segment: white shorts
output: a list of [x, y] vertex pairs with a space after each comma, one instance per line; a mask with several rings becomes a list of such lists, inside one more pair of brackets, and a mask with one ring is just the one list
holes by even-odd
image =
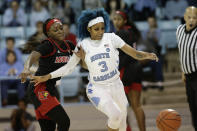
[[[114, 102], [118, 105], [121, 110], [127, 110], [127, 107], [128, 103], [127, 98], [125, 94], [124, 87], [120, 79], [118, 79], [110, 83], [109, 82], [105, 84], [92, 84], [91, 82], [87, 85], [86, 92], [89, 99], [98, 110], [102, 111], [102, 107], [108, 102]], [[103, 113], [105, 113], [104, 111]]]

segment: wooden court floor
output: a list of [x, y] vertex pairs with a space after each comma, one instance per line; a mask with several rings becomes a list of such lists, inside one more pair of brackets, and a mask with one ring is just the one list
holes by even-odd
[[[71, 124], [70, 131], [106, 131], [106, 124], [107, 118], [103, 114], [98, 111], [89, 103], [84, 103], [80, 104], [66, 104], [64, 105], [65, 109], [70, 117], [71, 121]], [[191, 125], [191, 120], [188, 105], [183, 103], [181, 104], [169, 104], [155, 105], [151, 105], [143, 106], [146, 116], [146, 121], [147, 131], [159, 131], [156, 127], [155, 121], [156, 117], [159, 112], [160, 111], [167, 108], [175, 109], [176, 110], [181, 114], [182, 118], [182, 123], [181, 127], [179, 131], [194, 131]], [[14, 108], [3, 108], [1, 109], [0, 110], [0, 118], [4, 118], [9, 117], [13, 109]], [[132, 112], [132, 110], [129, 114], [130, 118], [129, 120], [132, 126], [133, 131], [139, 131], [137, 127], [137, 124], [134, 116]], [[4, 128], [9, 125], [9, 122], [1, 122], [0, 125], [0, 131], [4, 131]], [[34, 116], [35, 116], [34, 112], [33, 107], [31, 107], [27, 110]], [[35, 120], [34, 124], [38, 127], [36, 131], [40, 131], [38, 123]]]

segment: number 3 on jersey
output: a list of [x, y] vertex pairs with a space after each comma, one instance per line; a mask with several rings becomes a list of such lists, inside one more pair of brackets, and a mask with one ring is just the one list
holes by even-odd
[[104, 72], [108, 70], [108, 69], [107, 65], [105, 61], [102, 61], [97, 64], [100, 66], [102, 66], [102, 69], [99, 71]]

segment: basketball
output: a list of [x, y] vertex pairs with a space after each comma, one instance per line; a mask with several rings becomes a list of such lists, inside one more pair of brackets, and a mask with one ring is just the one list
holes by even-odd
[[162, 110], [158, 115], [156, 119], [156, 122], [157, 126], [160, 130], [161, 131], [178, 131], [179, 126], [180, 128], [181, 122], [181, 118], [180, 114], [176, 111], [172, 109], [164, 109], [166, 110]]

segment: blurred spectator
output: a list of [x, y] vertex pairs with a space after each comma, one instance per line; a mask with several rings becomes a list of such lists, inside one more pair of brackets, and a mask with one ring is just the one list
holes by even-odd
[[2, 49], [0, 52], [0, 64], [2, 64], [6, 62], [6, 55], [8, 50], [14, 51], [16, 55], [17, 59], [18, 62], [23, 63], [22, 56], [22, 55], [19, 49], [15, 48], [15, 39], [12, 37], [7, 37], [6, 40], [6, 48]]
[[[25, 1], [24, 5], [25, 3], [24, 7], [25, 5], [25, 12], [29, 14], [29, 12], [30, 14], [33, 6], [33, 4], [38, 0], [23, 0]], [[39, 0], [40, 2], [43, 6], [44, 7], [48, 9], [48, 2], [52, 0]]]
[[[49, 0], [39, 0], [40, 1], [42, 6], [47, 9], [48, 9], [48, 4]], [[33, 3], [36, 1], [38, 0], [34, 0], [33, 1]], [[63, 0], [59, 0], [61, 1]]]
[[24, 46], [24, 48], [22, 50], [23, 53], [28, 54], [32, 52], [32, 50], [34, 50], [36, 46], [38, 46], [41, 42], [42, 41], [45, 39], [46, 39], [46, 37], [43, 32], [43, 23], [42, 21], [38, 21], [36, 24], [36, 30], [35, 34], [34, 34], [31, 36], [30, 37]]
[[4, 129], [4, 131], [36, 131], [36, 127], [35, 126], [32, 122], [31, 119], [30, 121], [26, 115], [25, 111], [21, 109], [17, 109], [13, 110], [13, 111], [11, 115], [11, 122], [10, 126]]
[[106, 3], [105, 10], [109, 13], [110, 17], [110, 32], [116, 32], [116, 30], [115, 29], [112, 21], [114, 17], [116, 11], [121, 9], [122, 10], [125, 12], [129, 12], [129, 10], [127, 4], [123, 1], [125, 0], [107, 0]]
[[[3, 77], [8, 77], [13, 76], [11, 77], [16, 77], [21, 73], [23, 69], [23, 65], [22, 63], [17, 61], [17, 59], [16, 55], [14, 51], [8, 50], [6, 56], [6, 63], [2, 64], [0, 67], [0, 76]], [[10, 88], [17, 88], [18, 94], [19, 99], [22, 99], [24, 96], [25, 91], [24, 84], [21, 84], [20, 80], [16, 79], [11, 79], [13, 80], [9, 79], [11, 80], [7, 79], [9, 80], [2, 80], [1, 83], [1, 93], [3, 102], [2, 103], [3, 105], [7, 105], [7, 101], [8, 95], [7, 90]]]
[[166, 4], [166, 2], [169, 0], [156, 0], [157, 6], [160, 7], [164, 8]]
[[110, 15], [110, 19], [113, 20], [113, 18], [117, 9], [118, 11], [120, 8], [120, 1], [118, 0], [107, 0], [105, 10], [106, 8], [106, 10], [109, 14]]
[[135, 17], [134, 20], [139, 21], [143, 21], [147, 20], [147, 18], [151, 15], [155, 15], [155, 12], [157, 5], [155, 1], [156, 0], [138, 0], [134, 6], [135, 13]]
[[82, 7], [84, 10], [89, 9], [101, 8], [102, 7], [102, 3], [101, 0], [83, 0], [82, 3]]
[[82, 9], [83, 11], [82, 5], [82, 1], [84, 0], [69, 0], [70, 2], [70, 4], [73, 9], [73, 11], [74, 11], [76, 16], [75, 17], [75, 21], [77, 17], [78, 18], [80, 16]]
[[187, 0], [189, 4], [189, 6], [193, 6], [197, 7], [197, 1], [195, 0]]
[[183, 18], [184, 13], [186, 8], [188, 5], [187, 1], [185, 0], [171, 0], [167, 1], [164, 11], [165, 11], [165, 17], [170, 20], [175, 19], [179, 19]]
[[31, 37], [30, 35], [29, 41], [39, 41], [40, 42], [44, 40], [45, 38], [46, 40], [46, 37], [43, 32], [43, 22], [41, 21], [37, 21], [36, 24], [36, 30], [35, 35], [34, 33]]
[[70, 24], [66, 23], [64, 23], [63, 26], [63, 28], [65, 32], [65, 40], [69, 40], [69, 41], [73, 42], [73, 44], [77, 45], [76, 39], [76, 35], [72, 34], [70, 31]]
[[27, 118], [29, 118], [27, 119], [33, 121], [33, 116], [29, 113], [26, 111], [27, 107], [27, 102], [24, 98], [18, 101], [18, 108], [24, 110]]
[[127, 3], [123, 0], [120, 0], [120, 9], [126, 12], [127, 14], [129, 12], [129, 8]]
[[73, 9], [70, 5], [70, 2], [66, 1], [64, 5], [63, 12], [64, 16], [62, 20], [64, 22], [71, 23], [75, 23], [75, 13]]
[[163, 88], [164, 87], [160, 84], [163, 82], [163, 74], [162, 67], [161, 50], [161, 46], [159, 45], [159, 41], [161, 36], [161, 32], [157, 25], [157, 22], [155, 17], [148, 17], [148, 19], [149, 29], [146, 31], [144, 31], [143, 36], [144, 42], [147, 47], [149, 47], [150, 51], [156, 53], [159, 58], [159, 62], [153, 61], [148, 62], [147, 66], [151, 67], [152, 70], [154, 75], [154, 80], [157, 82], [158, 88], [162, 90]]
[[27, 106], [27, 102], [24, 98], [18, 101], [18, 108], [23, 110], [26, 111]]
[[49, 7], [50, 12], [53, 18], [58, 18], [62, 20], [63, 22], [70, 23], [75, 23], [75, 13], [73, 9], [70, 5], [70, 2], [66, 1], [64, 2], [62, 6], [61, 7], [59, 1], [54, 0], [49, 3], [51, 3]]
[[133, 4], [134, 4], [138, 1], [136, 0], [123, 0], [129, 7]]
[[2, 0], [0, 2], [0, 13], [2, 16], [7, 7], [7, 2], [6, 2]]
[[31, 11], [30, 18], [30, 24], [31, 26], [35, 26], [38, 21], [44, 21], [50, 17], [50, 15], [46, 9], [44, 8], [39, 0], [36, 0], [33, 6], [33, 10]]
[[130, 4], [129, 9], [127, 13], [129, 19], [133, 21], [135, 21], [136, 17], [135, 15], [136, 15], [135, 11], [136, 12], [134, 9], [135, 3], [138, 1], [134, 0], [133, 4], [132, 2], [131, 5]]
[[158, 54], [156, 55], [159, 56], [160, 56], [161, 48], [160, 44], [159, 46], [159, 41], [161, 37], [161, 32], [157, 25], [157, 22], [155, 17], [151, 16], [147, 19], [149, 25], [149, 29], [143, 32], [143, 39], [145, 40], [146, 44], [147, 44], [153, 47], [154, 53]]
[[19, 3], [16, 1], [12, 1], [11, 3], [11, 7], [7, 9], [6, 10], [3, 16], [3, 25], [6, 26], [25, 26], [26, 24], [26, 16], [23, 9], [19, 7]]
[[108, 13], [110, 16], [110, 32], [115, 32], [115, 28], [112, 21], [116, 11], [117, 10], [121, 9], [120, 8], [120, 1], [118, 0], [107, 0], [106, 3], [105, 9]]
[[31, 13], [32, 5], [32, 0], [28, 0], [26, 1], [25, 2], [25, 12], [29, 14]]
[[49, 6], [48, 4], [49, 10], [51, 17], [56, 18], [63, 19], [64, 16], [63, 11], [63, 5], [60, 5], [60, 2], [57, 0], [53, 0], [49, 1]]

